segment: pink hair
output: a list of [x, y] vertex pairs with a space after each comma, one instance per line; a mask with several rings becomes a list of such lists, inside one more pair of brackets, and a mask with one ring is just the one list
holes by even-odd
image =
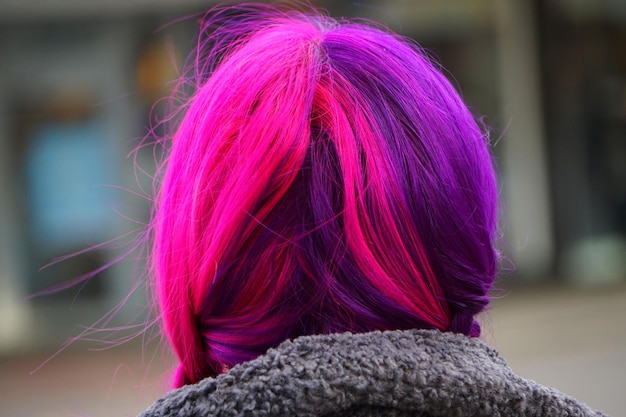
[[487, 292], [495, 275], [496, 188], [486, 140], [453, 88], [415, 46], [396, 36], [365, 25], [339, 22], [313, 13], [282, 12], [272, 6], [257, 5], [213, 11], [205, 22], [206, 39], [201, 40], [196, 58], [196, 89], [184, 107], [184, 115], [171, 140], [153, 220], [153, 271], [164, 330], [181, 362], [175, 385], [191, 383], [253, 358], [286, 339], [305, 334], [409, 328], [434, 328], [478, 335], [479, 329], [472, 317], [488, 304]]

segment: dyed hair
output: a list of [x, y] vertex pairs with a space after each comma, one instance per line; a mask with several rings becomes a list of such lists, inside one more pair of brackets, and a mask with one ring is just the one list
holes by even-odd
[[268, 5], [249, 5], [211, 10], [203, 20], [192, 75], [178, 92], [194, 87], [168, 144], [153, 220], [153, 272], [163, 328], [180, 361], [175, 384], [179, 386], [216, 375], [241, 362], [253, 359], [286, 339], [311, 334], [417, 328], [445, 330], [478, 337], [480, 329], [473, 317], [488, 305], [488, 292], [496, 275], [497, 190], [487, 137], [444, 75], [415, 43], [371, 24], [334, 20], [313, 10], [291, 11]]

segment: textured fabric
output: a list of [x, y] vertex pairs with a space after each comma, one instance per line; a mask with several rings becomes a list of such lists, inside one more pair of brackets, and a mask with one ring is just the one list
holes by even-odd
[[428, 330], [411, 330], [352, 334], [306, 336], [285, 342], [258, 358], [235, 367], [226, 374], [175, 390], [155, 402], [141, 417], [270, 416], [419, 416], [425, 417], [512, 416], [601, 416], [605, 415], [561, 393], [515, 375], [496, 351], [477, 339], [455, 334]]

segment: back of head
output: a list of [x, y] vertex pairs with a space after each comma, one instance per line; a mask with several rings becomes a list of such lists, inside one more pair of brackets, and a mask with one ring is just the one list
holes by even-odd
[[372, 25], [334, 20], [311, 10], [296, 13], [263, 4], [212, 10], [203, 22], [203, 37], [197, 50], [193, 94], [183, 107], [184, 114], [168, 146], [167, 166], [160, 184], [152, 226], [154, 231], [153, 270], [163, 327], [181, 361], [176, 385], [191, 383], [258, 356], [284, 340], [307, 334], [417, 328], [436, 329], [478, 336], [480, 329], [473, 317], [485, 308], [496, 271], [497, 187], [486, 137], [450, 83], [415, 44]]

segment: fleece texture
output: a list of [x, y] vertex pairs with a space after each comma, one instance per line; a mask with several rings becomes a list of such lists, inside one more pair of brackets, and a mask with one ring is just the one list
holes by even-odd
[[225, 374], [174, 390], [155, 402], [141, 417], [275, 416], [341, 416], [502, 417], [524, 416], [541, 417], [588, 417], [605, 415], [559, 392], [515, 375], [496, 351], [477, 339], [455, 334], [429, 330], [410, 330], [353, 334], [349, 333], [300, 337], [292, 341], [287, 341], [254, 360], [238, 365]]

